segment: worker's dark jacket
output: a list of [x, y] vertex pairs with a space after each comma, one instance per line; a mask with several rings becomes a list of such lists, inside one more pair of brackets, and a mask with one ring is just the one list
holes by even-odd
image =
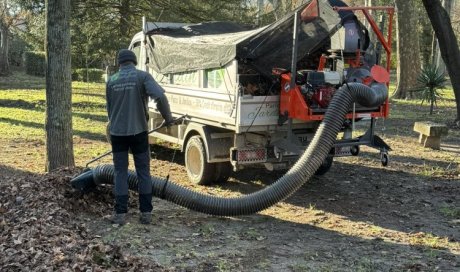
[[148, 114], [146, 109], [148, 96], [152, 98], [156, 103], [158, 109], [163, 117], [167, 122], [172, 120], [169, 104], [165, 95], [162, 87], [155, 81], [151, 75], [143, 71], [137, 70], [133, 64], [121, 66], [119, 72], [110, 77], [106, 87], [107, 108], [110, 125], [110, 135], [123, 136], [135, 135], [148, 130], [147, 122]]

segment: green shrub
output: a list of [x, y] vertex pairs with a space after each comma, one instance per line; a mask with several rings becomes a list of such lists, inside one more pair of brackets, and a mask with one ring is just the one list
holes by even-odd
[[77, 81], [79, 80], [78, 73], [77, 74], [76, 69], [72, 69], [71, 73], [71, 77], [72, 81]]
[[[85, 69], [87, 68], [80, 68], [75, 70], [76, 77], [78, 81], [88, 82], [101, 82], [102, 80], [102, 75], [104, 74], [104, 70], [100, 69], [92, 68]], [[74, 77], [75, 76], [71, 77], [74, 78]]]
[[433, 115], [433, 111], [435, 104], [437, 107], [437, 101], [440, 96], [439, 89], [444, 89], [447, 82], [447, 79], [445, 75], [437, 66], [432, 64], [428, 64], [422, 68], [422, 70], [417, 79], [417, 80], [420, 85], [415, 91], [421, 92], [422, 100], [422, 105], [426, 100], [430, 105], [430, 115]]
[[43, 52], [37, 52], [29, 51], [24, 53], [24, 60], [26, 72], [27, 74], [37, 76], [45, 76], [45, 53]]

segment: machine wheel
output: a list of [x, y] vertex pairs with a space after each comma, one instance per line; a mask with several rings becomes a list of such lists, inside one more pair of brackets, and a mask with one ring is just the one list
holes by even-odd
[[333, 156], [328, 155], [321, 165], [317, 170], [315, 173], [315, 175], [323, 175], [329, 171], [332, 165], [333, 161]]
[[222, 162], [218, 163], [214, 163], [215, 167], [214, 182], [218, 183], [222, 183], [226, 182], [229, 178], [231, 174], [232, 170], [232, 166], [230, 162]]
[[381, 160], [382, 166], [386, 167], [388, 165], [389, 161], [389, 156], [387, 152], [382, 152], [381, 155]]
[[350, 153], [354, 156], [355, 156], [359, 155], [360, 149], [361, 148], [357, 145], [353, 146], [350, 148]]
[[194, 184], [205, 185], [212, 183], [214, 176], [215, 164], [207, 163], [207, 156], [205, 148], [202, 140], [200, 136], [192, 136], [187, 143], [185, 151], [185, 162], [187, 173], [189, 178]]

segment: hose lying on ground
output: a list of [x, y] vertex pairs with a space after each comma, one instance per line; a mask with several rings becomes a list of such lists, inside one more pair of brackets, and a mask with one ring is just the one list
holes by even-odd
[[[345, 117], [353, 102], [359, 102], [362, 106], [373, 107], [381, 105], [387, 98], [387, 89], [382, 87], [374, 88], [358, 83], [350, 83], [343, 86], [336, 92], [314, 137], [304, 153], [288, 172], [274, 183], [256, 192], [243, 196], [227, 198], [203, 194], [158, 177], [152, 177], [153, 195], [192, 210], [208, 214], [222, 216], [233, 216], [253, 214], [265, 209], [288, 197], [310, 179], [326, 158], [334, 144], [337, 136], [342, 127]], [[72, 185], [76, 188], [83, 189], [96, 186], [100, 184], [113, 184], [114, 172], [114, 165], [101, 165], [84, 173], [72, 180]], [[134, 172], [129, 171], [128, 178], [129, 188], [137, 191], [137, 178]]]

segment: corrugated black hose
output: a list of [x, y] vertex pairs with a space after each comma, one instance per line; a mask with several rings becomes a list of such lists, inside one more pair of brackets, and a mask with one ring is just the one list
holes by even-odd
[[[253, 214], [265, 209], [288, 197], [309, 180], [326, 158], [334, 144], [337, 136], [342, 127], [346, 113], [348, 112], [354, 101], [364, 106], [373, 107], [381, 105], [386, 99], [388, 94], [385, 87], [372, 88], [359, 83], [349, 83], [344, 85], [336, 92], [314, 137], [304, 153], [288, 172], [274, 183], [256, 192], [243, 196], [228, 198], [213, 196], [197, 192], [161, 178], [152, 176], [153, 192], [154, 196], [167, 200], [189, 209], [208, 214], [222, 216], [233, 216]], [[85, 173], [72, 180], [72, 184], [77, 188], [82, 188], [82, 183], [105, 184], [113, 184], [114, 170], [113, 165], [100, 165], [93, 169], [92, 177]], [[137, 178], [134, 172], [130, 171], [128, 175], [129, 188], [137, 191]], [[80, 181], [80, 176], [84, 176]]]

